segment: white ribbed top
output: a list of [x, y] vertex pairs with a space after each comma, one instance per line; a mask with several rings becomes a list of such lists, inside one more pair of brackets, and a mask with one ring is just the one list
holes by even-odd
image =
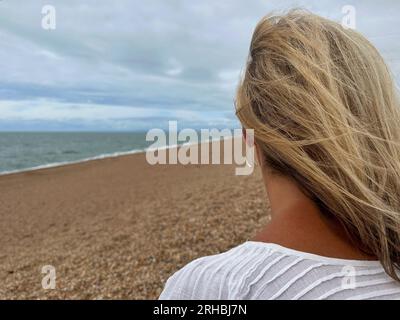
[[198, 299], [202, 300], [213, 299], [400, 299], [400, 284], [387, 275], [379, 261], [367, 261], [330, 258], [286, 248], [276, 244], [248, 241], [223, 253], [194, 260], [169, 278], [159, 299]]

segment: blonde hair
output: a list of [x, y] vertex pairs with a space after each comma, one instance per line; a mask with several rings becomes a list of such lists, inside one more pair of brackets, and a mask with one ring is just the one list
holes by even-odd
[[237, 92], [237, 115], [244, 128], [254, 129], [256, 143], [262, 152], [269, 167], [280, 173], [293, 177], [308, 196], [318, 204], [322, 212], [337, 219], [360, 249], [379, 258], [387, 273], [395, 279], [400, 280], [396, 272], [400, 265], [400, 111], [396, 89], [389, 71], [382, 58], [372, 44], [356, 31], [343, 28], [340, 24], [301, 10], [294, 10], [279, 16], [268, 16], [262, 19], [256, 27], [251, 42], [247, 66]]

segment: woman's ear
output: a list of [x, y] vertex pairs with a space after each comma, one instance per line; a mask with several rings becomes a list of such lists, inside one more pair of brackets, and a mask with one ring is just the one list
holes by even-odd
[[252, 135], [248, 135], [246, 129], [244, 128], [242, 128], [242, 135], [243, 139], [245, 142], [249, 147], [253, 147], [254, 143], [254, 137]]
[[242, 133], [243, 139], [247, 145], [248, 144], [250, 147], [254, 147], [255, 151], [255, 157], [256, 155], [255, 164], [256, 164], [260, 165], [263, 161], [262, 155], [260, 150], [254, 139], [254, 136], [248, 136], [247, 133], [246, 129], [242, 128]]
[[243, 127], [242, 129], [242, 136], [244, 141], [246, 142], [246, 131]]
[[259, 149], [258, 145], [254, 142], [254, 146], [256, 153], [255, 151], [256, 157], [256, 162], [260, 167], [263, 162], [263, 158], [260, 150]]

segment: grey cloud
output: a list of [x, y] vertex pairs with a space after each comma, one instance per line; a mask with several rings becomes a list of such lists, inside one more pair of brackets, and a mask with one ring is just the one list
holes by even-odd
[[[40, 27], [41, 9], [49, 1], [2, 0], [0, 4], [0, 100], [55, 99], [67, 103], [88, 103], [114, 105], [137, 106], [170, 110], [185, 109], [208, 113], [203, 119], [206, 125], [212, 122], [212, 118], [230, 122], [234, 120], [233, 100], [235, 85], [245, 61], [252, 30], [261, 17], [272, 10], [281, 10], [296, 6], [302, 6], [327, 17], [340, 20], [342, 7], [347, 1], [320, 0], [275, 2], [263, 0], [246, 1], [242, 0], [197, 1], [173, 0], [129, 1], [53, 0], [57, 15], [57, 30], [45, 31]], [[387, 57], [395, 73], [399, 72], [399, 36], [396, 32], [400, 23], [397, 18], [400, 5], [398, 1], [359, 1], [351, 1], [357, 10], [357, 25], [360, 31], [367, 35]], [[155, 113], [154, 120], [135, 124], [141, 127], [161, 121]]]

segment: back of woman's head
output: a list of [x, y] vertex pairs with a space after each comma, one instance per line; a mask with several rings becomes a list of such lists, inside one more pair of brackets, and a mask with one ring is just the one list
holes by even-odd
[[363, 250], [378, 257], [389, 274], [395, 278], [400, 264], [400, 112], [395, 88], [389, 72], [382, 58], [374, 47], [361, 35], [354, 30], [344, 29], [340, 24], [303, 11], [295, 10], [283, 15], [266, 17], [256, 26], [251, 43], [248, 63], [237, 93], [237, 114], [244, 128], [254, 129], [256, 145], [263, 154], [267, 166], [277, 173], [290, 176], [299, 184], [306, 194], [317, 203], [323, 213], [338, 220], [358, 246]]

